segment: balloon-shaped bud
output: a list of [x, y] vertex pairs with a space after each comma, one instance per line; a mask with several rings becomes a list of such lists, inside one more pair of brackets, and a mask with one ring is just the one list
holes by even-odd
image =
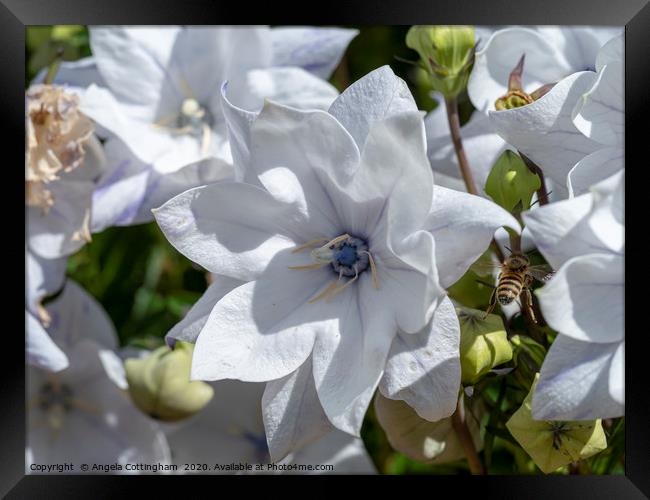
[[492, 314], [485, 316], [485, 312], [468, 308], [457, 308], [461, 330], [460, 347], [461, 371], [461, 381], [463, 385], [473, 385], [493, 368], [512, 359], [512, 348], [508, 340], [506, 331], [501, 318], [497, 315]]
[[190, 381], [190, 373], [193, 345], [185, 342], [177, 342], [173, 351], [167, 346], [160, 347], [144, 358], [125, 360], [125, 367], [126, 377], [128, 384], [128, 391], [135, 405], [145, 413], [156, 419], [164, 421], [177, 421], [190, 417], [202, 409], [211, 399], [213, 395], [213, 388], [208, 384], [201, 381]]
[[454, 98], [466, 88], [474, 60], [475, 46], [475, 34], [473, 26], [429, 26], [424, 25], [412, 27], [406, 35], [406, 46], [417, 51], [420, 56], [422, 65], [430, 76], [433, 88], [448, 98]]
[[541, 188], [541, 181], [538, 175], [531, 171], [520, 156], [512, 151], [506, 150], [499, 157], [492, 168], [486, 182], [485, 191], [492, 199], [496, 203], [509, 212], [520, 212], [529, 209], [533, 194]]
[[[435, 422], [428, 421], [420, 417], [415, 410], [404, 401], [388, 399], [378, 392], [375, 398], [375, 410], [378, 421], [384, 430], [392, 447], [410, 458], [419, 462], [439, 464], [463, 459], [465, 454], [457, 434], [453, 429], [451, 416]], [[485, 409], [477, 399], [472, 405], [471, 410], [467, 404], [465, 410], [465, 418], [476, 449], [479, 452], [483, 447], [483, 442], [480, 431], [480, 421], [485, 413]]]

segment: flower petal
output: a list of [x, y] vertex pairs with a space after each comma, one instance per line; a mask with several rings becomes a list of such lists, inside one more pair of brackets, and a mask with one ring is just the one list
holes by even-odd
[[118, 345], [118, 340], [114, 325], [104, 309], [95, 298], [73, 280], [68, 279], [60, 296], [55, 300], [47, 304], [46, 309], [51, 318], [51, 323], [47, 329], [50, 336], [58, 345], [64, 349], [77, 343], [82, 339], [91, 340], [104, 348], [115, 349]]
[[195, 343], [198, 336], [207, 321], [212, 310], [219, 301], [227, 294], [236, 288], [244, 284], [245, 282], [224, 276], [215, 276], [214, 280], [203, 294], [187, 313], [182, 320], [173, 327], [166, 336], [168, 344], [171, 339]]
[[596, 58], [596, 71], [600, 71], [606, 65], [612, 62], [623, 61], [624, 57], [624, 34], [620, 34], [617, 36], [610, 37], [608, 41], [601, 48]]
[[221, 104], [225, 119], [228, 138], [233, 159], [236, 180], [259, 186], [262, 186], [255, 172], [250, 163], [251, 135], [251, 127], [257, 116], [256, 112], [250, 111], [242, 108], [232, 103], [230, 99], [231, 90], [235, 90], [228, 82], [224, 82], [221, 88]]
[[325, 412], [333, 425], [344, 432], [358, 437], [365, 414], [374, 392], [382, 376], [390, 346], [397, 332], [397, 325], [389, 303], [379, 297], [368, 278], [355, 289], [339, 295], [331, 302], [337, 308], [338, 324], [331, 328], [318, 333], [314, 347], [313, 354], [314, 377], [319, 398]]
[[41, 324], [31, 313], [25, 310], [26, 326], [26, 344], [27, 360], [29, 364], [48, 371], [55, 372], [61, 371], [69, 366], [69, 362], [67, 357], [63, 351], [55, 344]]
[[368, 135], [359, 168], [349, 183], [339, 183], [329, 191], [347, 233], [366, 239], [377, 268], [377, 275], [381, 290], [372, 293], [381, 295], [390, 306], [400, 328], [409, 333], [418, 332], [427, 324], [439, 300], [444, 293], [437, 283], [437, 275], [434, 263], [434, 240], [422, 229], [429, 211], [433, 187], [431, 170], [425, 155], [424, 129], [421, 116], [417, 113], [399, 113], [374, 122]]
[[273, 102], [300, 109], [320, 109], [326, 111], [339, 94], [336, 88], [327, 82], [300, 68], [282, 67], [278, 68], [257, 69], [249, 71], [238, 78], [231, 79], [231, 92], [229, 93], [231, 101], [239, 107], [247, 110], [258, 111], [262, 109], [265, 99], [272, 100]]
[[430, 201], [433, 189], [433, 181], [430, 166], [426, 157], [426, 144], [423, 120], [418, 112], [394, 113], [385, 119], [375, 121], [371, 124], [358, 168], [350, 182], [341, 181], [334, 175], [331, 179], [338, 184], [340, 193], [331, 193], [343, 224], [351, 234], [366, 236], [370, 241], [390, 235], [393, 245], [421, 228], [430, 208]]
[[528, 28], [514, 27], [496, 31], [490, 38], [481, 50], [476, 52], [474, 64], [467, 88], [470, 99], [477, 110], [484, 111], [493, 110], [495, 101], [509, 91], [507, 87], [510, 74], [517, 64], [522, 55], [526, 55], [523, 78], [524, 91], [531, 92], [545, 84], [556, 82], [571, 73], [572, 69], [554, 44], [547, 40], [538, 32]]
[[597, 252], [608, 252], [607, 248], [596, 236], [584, 220], [591, 210], [593, 205], [593, 199], [588, 193], [568, 200], [560, 201], [530, 210], [522, 214], [525, 224], [539, 250], [554, 269], [558, 269], [573, 256]]
[[[210, 384], [214, 390], [214, 397], [203, 410], [185, 424], [166, 427], [166, 433], [176, 464], [193, 463], [216, 463], [225, 465], [233, 462], [268, 463], [268, 453], [262, 420], [261, 407], [260, 403], [265, 387], [264, 383], [248, 383], [232, 380], [224, 380]], [[225, 471], [208, 471], [213, 474]]]
[[566, 262], [543, 288], [536, 291], [544, 317], [549, 325], [561, 333], [581, 341], [600, 343], [609, 343], [624, 339], [624, 277], [623, 258], [616, 255], [592, 254], [575, 257]]
[[328, 79], [338, 64], [351, 40], [359, 33], [357, 29], [307, 27], [277, 27], [271, 29], [271, 36], [273, 52], [272, 66], [297, 66], [312, 73], [320, 78]]
[[624, 147], [624, 101], [623, 94], [624, 74], [622, 61], [615, 61], [608, 64], [600, 71], [592, 87], [584, 93], [576, 104], [572, 113], [574, 125], [587, 137], [604, 145], [616, 147]]
[[[140, 160], [147, 163], [155, 163], [160, 172], [173, 172], [179, 168], [199, 160], [204, 156], [201, 150], [201, 141], [195, 137], [187, 134], [175, 134], [170, 132], [164, 127], [155, 125], [156, 117], [139, 117], [136, 107], [124, 105], [117, 100], [108, 89], [91, 85], [81, 98], [80, 110], [107, 130], [121, 139]], [[227, 159], [227, 155], [223, 151], [224, 145], [220, 143], [226, 139], [212, 133], [210, 151], [215, 155], [219, 155]], [[174, 112], [179, 111], [175, 107]]]
[[[376, 469], [361, 439], [353, 437], [337, 430], [333, 430], [320, 439], [292, 455], [289, 463], [300, 465], [328, 464], [333, 466], [332, 474], [377, 474]], [[324, 473], [328, 471], [313, 471], [314, 474]]]
[[271, 61], [270, 32], [269, 27], [261, 26], [250, 27], [242, 26], [222, 26], [218, 27], [191, 26], [181, 28], [175, 40], [167, 71], [182, 93], [182, 99], [193, 98], [212, 112], [215, 121], [221, 121], [219, 89], [223, 81], [240, 77], [250, 69], [267, 67]]
[[238, 178], [259, 186], [259, 181], [250, 163], [251, 135], [250, 129], [265, 99], [300, 109], [327, 109], [338, 94], [335, 88], [329, 84], [298, 68], [269, 68], [250, 71], [241, 76], [223, 84], [221, 90], [221, 108], [224, 114], [233, 157]]
[[323, 111], [302, 111], [267, 102], [251, 128], [252, 137], [251, 163], [264, 187], [277, 199], [291, 204], [301, 212], [308, 222], [311, 233], [302, 235], [309, 239], [327, 237], [332, 238], [341, 234], [341, 227], [330, 191], [323, 181], [324, 177], [344, 180], [349, 178], [359, 165], [359, 152], [352, 138], [335, 118]]
[[323, 269], [309, 270], [298, 270], [288, 269], [289, 265], [300, 264], [308, 260], [308, 256], [302, 259], [288, 249], [277, 253], [257, 280], [243, 285], [224, 296], [213, 309], [204, 327], [197, 338], [192, 363], [191, 379], [210, 380], [229, 378], [253, 382], [273, 380], [291, 374], [307, 359], [313, 347], [316, 334], [322, 330], [331, 328], [336, 319], [333, 309], [324, 303], [321, 307], [308, 303], [334, 276], [330, 270]]
[[[100, 464], [117, 463], [124, 465], [128, 463], [171, 463], [166, 439], [157, 424], [140, 413], [131, 402], [105, 375], [98, 357], [99, 345], [89, 340], [82, 340], [69, 350], [70, 368], [60, 373], [60, 380], [70, 388], [78, 404], [74, 404], [61, 421], [61, 428], [56, 432], [48, 425], [42, 425], [47, 417], [37, 404], [28, 414], [27, 444], [31, 451], [35, 463], [54, 464], [64, 462]], [[40, 384], [30, 384], [29, 400], [33, 400], [37, 395], [32, 391], [40, 389]], [[28, 378], [44, 381], [38, 370], [31, 370]]]
[[490, 111], [489, 116], [495, 131], [508, 143], [527, 156], [540, 167], [546, 176], [558, 183], [554, 188], [565, 193], [566, 178], [572, 167], [585, 156], [603, 147], [596, 142], [584, 136], [574, 125], [571, 116], [574, 105], [583, 93], [594, 83], [595, 73], [586, 71], [572, 74], [557, 83], [549, 92], [533, 103], [514, 109], [499, 111]]
[[586, 156], [581, 160], [569, 171], [567, 183], [570, 196], [578, 196], [589, 192], [589, 188], [593, 185], [611, 176], [623, 168], [624, 160], [624, 153], [623, 149], [614, 147], [615, 148], [602, 148]]
[[302, 222], [291, 205], [276, 200], [268, 192], [256, 187], [241, 183], [223, 182], [191, 189], [175, 197], [154, 211], [154, 217], [167, 238], [178, 251], [213, 273], [243, 280], [255, 279], [265, 268], [278, 251], [294, 246], [295, 230]]
[[[559, 334], [551, 346], [543, 365], [533, 398], [533, 418], [537, 420], [586, 420], [617, 417], [624, 415], [624, 406], [619, 398], [612, 398], [611, 389], [616, 393], [622, 385], [621, 357], [624, 342], [604, 343], [582, 342]], [[614, 385], [609, 381], [614, 379]]]
[[100, 179], [93, 194], [92, 231], [97, 232], [112, 226], [122, 226], [149, 222], [154, 219], [151, 211], [185, 190], [210, 183], [225, 180], [232, 180], [233, 176], [232, 166], [216, 158], [210, 158], [186, 166], [174, 172], [163, 174], [157, 171], [155, 163], [151, 166], [136, 158], [121, 140], [115, 138], [108, 141], [105, 146], [109, 163], [115, 166]]
[[620, 255], [624, 254], [624, 240], [625, 236], [624, 219], [624, 169], [591, 187], [594, 202], [592, 212], [587, 220], [588, 225], [597, 237], [606, 247], [609, 251]]
[[262, 409], [264, 417], [264, 424], [272, 462], [280, 461], [289, 454], [311, 444], [332, 429], [331, 425], [319, 401], [314, 382], [312, 363], [309, 359], [294, 372], [280, 379], [268, 382], [262, 400]]
[[33, 314], [39, 316], [40, 303], [43, 298], [60, 290], [64, 285], [67, 258], [51, 259], [45, 259], [28, 250], [26, 252], [26, 308]]
[[610, 39], [620, 33], [621, 28], [604, 28], [556, 26], [537, 26], [536, 29], [542, 36], [560, 50], [563, 58], [573, 71], [594, 70], [595, 66], [595, 62], [601, 46]]
[[398, 333], [392, 344], [384, 374], [379, 387], [382, 394], [388, 398], [404, 400], [423, 418], [430, 421], [436, 421], [448, 417], [455, 411], [460, 381], [460, 363], [458, 350], [459, 344], [460, 328], [453, 304], [447, 297], [440, 304], [429, 325], [418, 334], [405, 335]]
[[509, 227], [517, 232], [521, 231], [519, 224], [513, 216], [499, 206], [487, 199], [438, 186], [434, 190], [432, 207], [424, 227], [433, 235], [435, 242], [435, 256], [441, 285], [446, 288], [455, 283], [469, 268], [488, 247], [497, 229], [503, 226]]
[[47, 184], [54, 197], [54, 204], [45, 215], [39, 207], [29, 207], [27, 216], [29, 248], [36, 254], [46, 259], [54, 259], [74, 253], [87, 242], [82, 235], [89, 220], [92, 193], [94, 186], [92, 182], [84, 181], [74, 181], [61, 179]]
[[417, 111], [417, 106], [406, 83], [394, 74], [390, 67], [386, 65], [374, 70], [352, 84], [337, 98], [329, 109], [329, 113], [337, 119], [353, 137], [359, 149], [363, 150], [367, 136], [373, 123], [394, 114], [409, 111]]
[[90, 27], [90, 43], [92, 52], [101, 76], [117, 99], [124, 104], [132, 106], [143, 119], [148, 119], [153, 123], [159, 103], [179, 92], [167, 71], [173, 47], [180, 28], [168, 26], [169, 27]]

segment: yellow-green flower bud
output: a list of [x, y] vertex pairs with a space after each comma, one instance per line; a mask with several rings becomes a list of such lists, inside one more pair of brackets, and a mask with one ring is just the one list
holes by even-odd
[[551, 473], [560, 467], [592, 456], [607, 448], [606, 437], [600, 420], [586, 421], [541, 421], [532, 419], [532, 398], [539, 375], [538, 373], [529, 393], [521, 406], [512, 416], [506, 424], [506, 426], [515, 439], [530, 456], [538, 467], [545, 473]]
[[190, 372], [193, 348], [192, 344], [181, 342], [177, 342], [173, 351], [167, 346], [160, 347], [144, 358], [136, 359], [126, 359], [125, 364], [126, 377], [128, 384], [128, 391], [133, 401], [138, 408], [153, 418], [165, 421], [177, 421], [190, 417], [202, 409], [211, 399], [213, 395], [213, 388], [208, 384], [201, 381], [190, 381]]
[[541, 181], [538, 175], [531, 171], [519, 155], [512, 151], [506, 150], [499, 157], [492, 168], [486, 182], [485, 191], [492, 199], [496, 203], [509, 212], [518, 212], [529, 209], [532, 196], [541, 186]]
[[512, 359], [512, 348], [507, 338], [507, 334], [502, 320], [499, 316], [490, 314], [485, 318], [485, 312], [468, 308], [457, 308], [461, 331], [460, 342], [461, 381], [464, 386], [473, 385], [493, 368]]
[[[451, 417], [434, 422], [421, 418], [413, 408], [403, 401], [385, 398], [378, 392], [375, 398], [374, 406], [377, 418], [385, 432], [392, 447], [417, 462], [438, 464], [463, 459], [465, 455], [463, 448], [452, 425]], [[485, 409], [477, 397], [470, 411], [469, 404], [465, 408], [465, 418], [477, 452], [483, 448], [483, 442], [480, 431], [480, 421], [485, 413]]]
[[424, 67], [430, 76], [433, 88], [448, 98], [454, 98], [466, 87], [474, 61], [475, 45], [475, 35], [473, 26], [413, 26], [406, 35], [406, 45], [418, 52]]

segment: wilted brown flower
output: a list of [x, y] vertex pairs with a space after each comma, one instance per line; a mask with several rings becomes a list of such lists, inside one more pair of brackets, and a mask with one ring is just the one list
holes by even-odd
[[62, 86], [44, 85], [33, 85], [27, 92], [26, 141], [26, 199], [28, 205], [41, 207], [46, 212], [54, 202], [52, 194], [46, 187], [46, 183], [59, 179], [61, 173], [70, 171], [80, 166], [84, 160], [85, 152], [84, 145], [94, 132], [94, 126], [91, 120], [79, 111], [79, 96], [66, 92]]

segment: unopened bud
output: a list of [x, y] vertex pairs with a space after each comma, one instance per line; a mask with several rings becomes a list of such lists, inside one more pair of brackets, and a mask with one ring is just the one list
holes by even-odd
[[492, 200], [506, 210], [510, 212], [527, 210], [530, 206], [533, 194], [541, 188], [541, 181], [538, 175], [532, 172], [526, 165], [520, 156], [510, 150], [506, 150], [499, 157], [492, 168], [488, 176], [484, 190]]
[[[465, 453], [457, 434], [454, 430], [451, 417], [445, 418], [435, 422], [428, 421], [420, 417], [415, 410], [404, 401], [388, 399], [378, 392], [375, 398], [375, 412], [378, 420], [385, 432], [392, 447], [410, 458], [419, 462], [439, 464], [459, 460], [465, 458]], [[480, 397], [475, 400], [464, 406], [465, 420], [473, 440], [475, 449], [479, 452], [483, 447], [480, 429], [480, 422], [485, 412], [485, 407], [480, 401]]]
[[416, 50], [420, 56], [425, 69], [430, 76], [433, 88], [449, 98], [456, 97], [466, 86], [474, 62], [475, 44], [475, 35], [473, 26], [413, 26], [406, 35], [406, 45], [410, 48]]
[[485, 312], [468, 308], [458, 308], [457, 312], [461, 328], [460, 345], [461, 373], [461, 381], [463, 385], [473, 385], [493, 368], [512, 359], [512, 348], [507, 338], [507, 334], [501, 318], [492, 314], [485, 316]]
[[146, 357], [138, 359], [126, 359], [125, 364], [126, 377], [128, 384], [128, 391], [133, 401], [138, 408], [153, 418], [165, 421], [177, 421], [190, 417], [202, 409], [211, 399], [213, 395], [213, 388], [208, 384], [201, 381], [190, 381], [190, 373], [192, 354], [194, 345], [183, 342], [177, 342], [173, 351], [166, 345], [159, 348]]

